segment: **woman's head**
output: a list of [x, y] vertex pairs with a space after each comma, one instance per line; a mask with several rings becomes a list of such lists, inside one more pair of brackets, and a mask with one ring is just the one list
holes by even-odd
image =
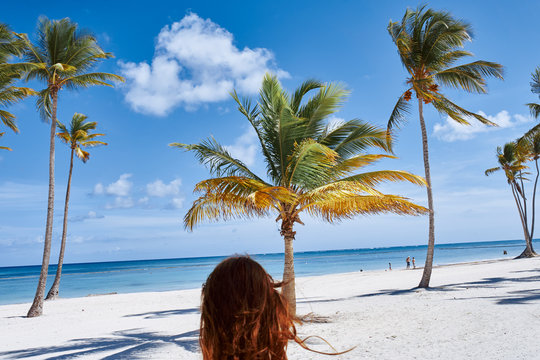
[[287, 342], [296, 337], [295, 327], [287, 309], [286, 301], [276, 289], [280, 284], [274, 283], [272, 279], [258, 263], [246, 256], [239, 256], [229, 258], [221, 262], [209, 276], [202, 291], [200, 342], [204, 360], [239, 360], [264, 359], [281, 360], [286, 359], [286, 350]]

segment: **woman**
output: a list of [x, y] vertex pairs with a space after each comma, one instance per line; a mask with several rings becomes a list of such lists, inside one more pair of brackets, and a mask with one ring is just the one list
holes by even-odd
[[200, 343], [204, 360], [287, 360], [286, 349], [289, 340], [293, 340], [303, 347], [309, 350], [297, 336], [295, 326], [288, 310], [286, 301], [276, 289], [280, 287], [282, 283], [275, 283], [269, 274], [264, 270], [262, 266], [247, 256], [239, 256], [226, 259], [219, 264], [209, 276], [203, 287], [202, 294], [200, 334]]

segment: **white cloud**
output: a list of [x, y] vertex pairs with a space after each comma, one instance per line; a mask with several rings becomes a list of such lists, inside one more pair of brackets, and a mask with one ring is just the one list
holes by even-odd
[[134, 207], [135, 203], [131, 197], [116, 197], [114, 203], [109, 203], [105, 206], [107, 210], [108, 209], [125, 209]]
[[233, 157], [238, 159], [245, 163], [247, 166], [251, 166], [255, 163], [258, 146], [257, 145], [258, 138], [256, 132], [251, 126], [248, 130], [235, 140], [234, 144], [224, 146], [225, 148]]
[[171, 207], [175, 209], [179, 209], [182, 208], [185, 199], [181, 197], [176, 197], [178, 198], [174, 198], [171, 200], [170, 207]]
[[157, 197], [162, 197], [174, 195], [178, 195], [180, 191], [181, 179], [177, 179], [173, 180], [168, 184], [163, 183], [163, 181], [159, 179], [152, 183], [147, 184], [146, 189], [147, 187], [147, 195]]
[[133, 184], [128, 180], [133, 174], [122, 174], [117, 181], [114, 182], [105, 187], [102, 183], [99, 183], [94, 186], [93, 194], [98, 195], [102, 195], [104, 194], [118, 196], [128, 196], [131, 190]]
[[474, 119], [469, 120], [471, 125], [464, 125], [460, 124], [448, 117], [445, 123], [436, 123], [434, 126], [434, 135], [441, 140], [448, 142], [451, 142], [459, 140], [468, 140], [474, 138], [477, 134], [507, 128], [511, 128], [531, 121], [531, 119], [525, 116], [518, 114], [510, 115], [505, 109], [494, 116], [488, 115], [481, 111], [477, 113], [500, 126], [497, 127], [487, 126]]
[[229, 98], [229, 92], [234, 88], [243, 93], [255, 93], [259, 89], [263, 75], [269, 71], [280, 77], [289, 77], [288, 73], [276, 67], [273, 53], [265, 48], [251, 49], [247, 47], [240, 49], [233, 44], [233, 35], [209, 19], [203, 19], [191, 12], [181, 20], [163, 28], [158, 35], [154, 58], [151, 63], [119, 62], [122, 74], [127, 80], [125, 99], [136, 112], [164, 116], [175, 107], [181, 105], [188, 109], [192, 109], [203, 103], [221, 101]]
[[82, 222], [86, 220], [99, 219], [104, 218], [104, 215], [98, 214], [94, 211], [90, 211], [85, 215], [77, 216], [70, 219], [71, 222]]

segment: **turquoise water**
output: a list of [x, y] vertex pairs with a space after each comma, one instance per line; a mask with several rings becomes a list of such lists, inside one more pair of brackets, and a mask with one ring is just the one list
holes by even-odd
[[[65, 264], [63, 270], [60, 293], [62, 297], [74, 297], [115, 292], [121, 293], [151, 291], [159, 291], [198, 288], [217, 264], [226, 257], [200, 257], [190, 258]], [[394, 270], [405, 268], [406, 256], [415, 257], [417, 267], [423, 266], [427, 247], [423, 245], [365, 249], [358, 249], [300, 252], [295, 253], [295, 271], [297, 276], [306, 276], [369, 270], [387, 269], [390, 261]], [[511, 258], [520, 254], [524, 248], [524, 240], [445, 244], [436, 245], [434, 264], [439, 265], [480, 260]], [[32, 302], [40, 271], [40, 266], [22, 266], [18, 267], [0, 267], [0, 304]], [[283, 254], [255, 254], [251, 256], [259, 261], [274, 278], [280, 279], [283, 269]], [[47, 290], [54, 279], [56, 265], [50, 265]], [[540, 241], [535, 240], [536, 249], [540, 248]], [[503, 255], [504, 249], [509, 254]]]

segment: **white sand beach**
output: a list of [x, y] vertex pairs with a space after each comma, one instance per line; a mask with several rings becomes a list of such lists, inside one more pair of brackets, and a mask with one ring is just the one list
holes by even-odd
[[[297, 282], [298, 310], [300, 314], [314, 313], [327, 319], [325, 323], [308, 323], [298, 326], [300, 336], [317, 335], [326, 339], [340, 351], [356, 346], [354, 350], [346, 354], [333, 357], [308, 352], [292, 342], [288, 349], [289, 359], [520, 359], [540, 359], [540, 258], [517, 260], [504, 260], [447, 266], [434, 269], [431, 288], [427, 290], [414, 289], [421, 275], [421, 270], [373, 271], [300, 278]], [[201, 359], [198, 347], [199, 296], [200, 289], [180, 291], [108, 295], [58, 300], [45, 303], [44, 315], [37, 318], [23, 318], [30, 304], [0, 305], [0, 359]], [[308, 341], [310, 346], [322, 351], [331, 350], [318, 339]]]

